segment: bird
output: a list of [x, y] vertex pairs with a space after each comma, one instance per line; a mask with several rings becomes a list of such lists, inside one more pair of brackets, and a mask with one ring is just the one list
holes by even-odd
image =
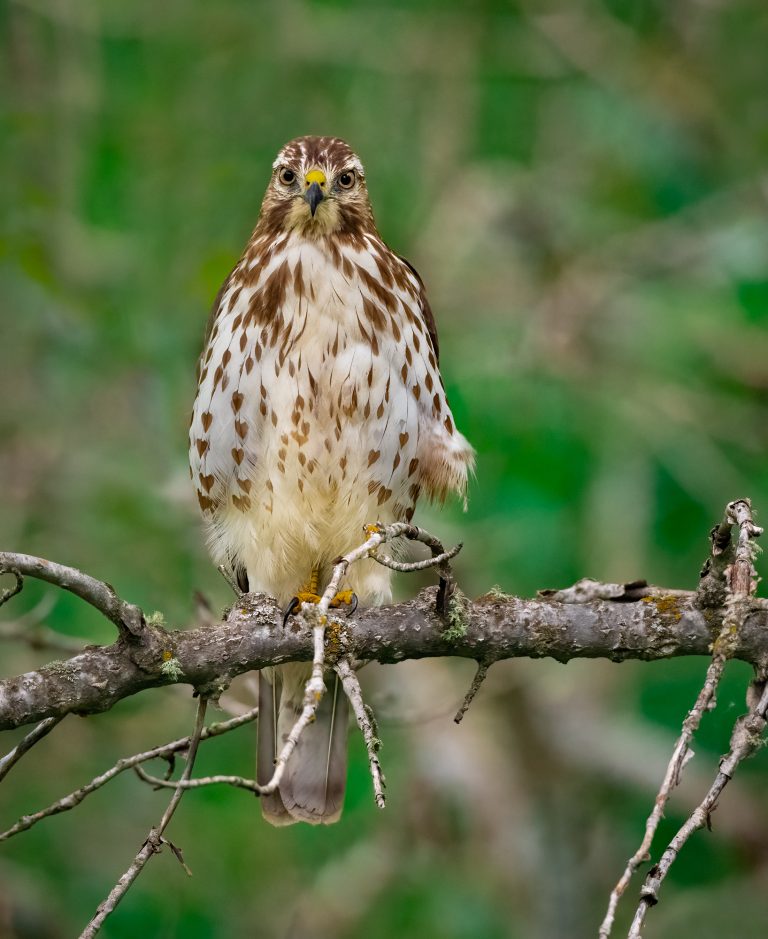
[[[365, 524], [411, 521], [421, 495], [443, 502], [452, 491], [466, 502], [467, 479], [474, 465], [474, 450], [455, 425], [440, 373], [437, 330], [422, 280], [412, 265], [385, 245], [377, 230], [360, 159], [344, 140], [330, 136], [302, 136], [287, 143], [277, 154], [256, 225], [243, 253], [221, 287], [213, 305], [198, 366], [198, 386], [190, 427], [190, 469], [212, 558], [245, 590], [264, 592], [290, 608], [318, 600], [336, 559], [360, 543]], [[336, 679], [320, 703], [315, 721], [306, 728], [288, 762], [278, 790], [261, 798], [263, 817], [274, 825], [334, 823], [342, 813], [347, 771], [348, 702]], [[271, 778], [276, 758], [302, 707], [310, 665], [296, 662], [260, 671], [257, 780], [262, 785]], [[350, 567], [335, 604], [383, 605], [391, 600], [390, 570], [367, 559]]]

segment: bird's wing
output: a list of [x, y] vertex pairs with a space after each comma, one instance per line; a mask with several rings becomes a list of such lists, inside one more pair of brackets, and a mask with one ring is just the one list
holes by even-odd
[[439, 370], [439, 344], [434, 316], [427, 298], [424, 283], [413, 265], [404, 258], [399, 258], [413, 275], [417, 289], [417, 311], [431, 342], [431, 350], [422, 351], [419, 362], [424, 389], [419, 391], [418, 401], [419, 415], [419, 483], [433, 500], [443, 501], [451, 491], [465, 499], [468, 476], [474, 465], [474, 449], [456, 427]]

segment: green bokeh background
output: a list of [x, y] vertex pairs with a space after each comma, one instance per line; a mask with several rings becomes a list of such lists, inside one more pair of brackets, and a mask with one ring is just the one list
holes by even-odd
[[[692, 587], [707, 549], [707, 533], [729, 499], [749, 494], [758, 509], [767, 507], [768, 277], [768, 9], [763, 0], [572, 0], [568, 2], [327, 2], [8, 0], [0, 3], [0, 283], [0, 544], [84, 568], [175, 625], [193, 622], [195, 589], [221, 609], [229, 598], [205, 555], [186, 470], [186, 429], [207, 308], [254, 224], [274, 153], [290, 137], [311, 132], [343, 135], [362, 155], [381, 235], [422, 272], [438, 319], [445, 381], [458, 423], [479, 451], [468, 511], [424, 509], [422, 523], [466, 545], [457, 568], [465, 591], [478, 595], [493, 584], [523, 595], [588, 575]], [[384, 813], [373, 806], [363, 748], [354, 735], [347, 812], [336, 828], [272, 830], [243, 792], [210, 789], [186, 796], [169, 832], [195, 874], [189, 880], [168, 850], [152, 862], [103, 931], [108, 937], [384, 937], [546, 939], [595, 936], [611, 884], [637, 843], [677, 727], [701, 683], [704, 659], [656, 664], [520, 662], [498, 665], [461, 728], [450, 719], [472, 673], [468, 663], [427, 662], [369, 671], [370, 694], [382, 718], [389, 801]], [[0, 847], [0, 938], [76, 936], [133, 855], [167, 799], [126, 775], [79, 807]], [[647, 929], [648, 937], [763, 937], [768, 927], [768, 813], [764, 798], [768, 758], [762, 751], [727, 791], [710, 833], [698, 833], [675, 865]], [[143, 695], [89, 720], [70, 718], [14, 771], [2, 790], [2, 827], [86, 781], [118, 758], [188, 731], [194, 704], [186, 687]], [[676, 795], [659, 834], [665, 844], [708, 784], [743, 701], [749, 670], [735, 663], [701, 732], [689, 780]], [[253, 732], [247, 729], [203, 747], [200, 772], [252, 772]], [[57, 631], [106, 643], [112, 631], [73, 599], [61, 595], [44, 620]], [[52, 656], [5, 642], [2, 673], [12, 675]], [[7, 622], [45, 601], [46, 590], [33, 584], [2, 613]], [[634, 890], [615, 932], [625, 936]], [[417, 586], [401, 576], [401, 596]]]

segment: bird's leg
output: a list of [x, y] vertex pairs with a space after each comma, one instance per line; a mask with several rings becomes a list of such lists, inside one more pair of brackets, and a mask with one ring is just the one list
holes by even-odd
[[[320, 569], [317, 565], [312, 567], [308, 584], [292, 598], [283, 612], [283, 627], [287, 622], [288, 618], [299, 610], [302, 604], [319, 604], [322, 597], [318, 594]], [[351, 590], [338, 591], [330, 602], [329, 607], [336, 608], [346, 606], [350, 607], [346, 616], [351, 616], [356, 610], [358, 603], [357, 595]]]

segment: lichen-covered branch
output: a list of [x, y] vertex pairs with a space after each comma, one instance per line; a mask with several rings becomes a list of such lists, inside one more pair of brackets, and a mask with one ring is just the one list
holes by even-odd
[[[435, 611], [435, 588], [427, 588], [415, 599], [387, 607], [358, 611], [353, 621], [333, 624], [325, 638], [330, 654], [351, 654], [355, 659], [385, 663], [435, 656], [459, 656], [489, 663], [512, 657], [551, 657], [563, 663], [574, 658], [606, 658], [616, 662], [634, 659], [653, 660], [685, 655], [708, 655], [722, 620], [716, 613], [696, 607], [694, 595], [667, 594], [657, 589], [635, 600], [593, 600], [583, 603], [565, 603], [549, 598], [524, 599], [492, 592], [468, 604], [460, 628], [447, 632], [447, 621]], [[192, 630], [169, 630], [148, 622], [140, 645], [119, 640], [111, 646], [87, 648], [80, 654], [24, 674], [0, 680], [0, 731], [71, 713], [86, 714], [105, 711], [124, 698], [150, 688], [181, 682], [212, 691], [222, 690], [233, 676], [264, 666], [291, 661], [311, 661], [313, 654], [312, 629], [298, 619], [281, 628], [281, 611], [273, 600], [261, 594], [248, 594], [237, 600], [224, 621]], [[758, 665], [768, 660], [768, 611], [756, 603], [734, 642], [731, 656]]]

